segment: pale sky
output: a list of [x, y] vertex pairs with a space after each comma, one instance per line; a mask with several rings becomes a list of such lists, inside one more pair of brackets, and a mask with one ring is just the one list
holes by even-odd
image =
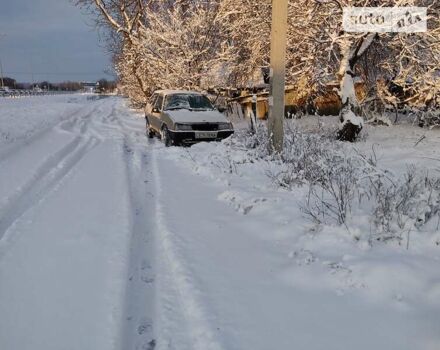
[[58, 82], [68, 80], [94, 81], [101, 78], [114, 79], [104, 72], [111, 69], [110, 58], [106, 52], [93, 25], [92, 19], [86, 15], [79, 9], [72, 5], [69, 0], [0, 0], [0, 59], [3, 66], [4, 75], [15, 79], [19, 82], [36, 82], [46, 80], [53, 82]]

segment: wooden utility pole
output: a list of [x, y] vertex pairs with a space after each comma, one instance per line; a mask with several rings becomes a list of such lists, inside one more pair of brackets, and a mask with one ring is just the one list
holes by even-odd
[[283, 127], [285, 103], [284, 104], [285, 90], [285, 77], [286, 55], [287, 33], [287, 22], [288, 0], [272, 0], [272, 17], [271, 34], [270, 57], [270, 85], [269, 108], [269, 118], [268, 125], [271, 151], [281, 153], [283, 149], [283, 138], [284, 134]]
[[[0, 60], [0, 77], [1, 87], [4, 87], [3, 70], [1, 59]], [[0, 37], [4, 37], [5, 35], [6, 34], [2, 34], [1, 36], [0, 34]]]
[[1, 87], [4, 87], [3, 70], [1, 59], [0, 60], [0, 77]]

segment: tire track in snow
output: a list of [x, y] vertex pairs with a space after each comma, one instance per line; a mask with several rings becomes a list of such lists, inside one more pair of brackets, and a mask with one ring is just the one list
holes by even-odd
[[[114, 112], [113, 116], [110, 119], [110, 121], [118, 125], [117, 129], [122, 132], [126, 135], [130, 135], [131, 140], [134, 141], [140, 142], [142, 143], [145, 139], [145, 123], [143, 118], [133, 119], [133, 114], [129, 113], [125, 110], [121, 110], [116, 104], [113, 108]], [[119, 117], [122, 113], [127, 118], [121, 118]]]
[[[163, 266], [171, 276], [166, 282], [172, 281], [175, 285], [176, 295], [172, 295], [171, 298], [177, 298], [185, 320], [191, 343], [190, 350], [222, 350], [222, 347], [210, 326], [202, 305], [197, 298], [198, 291], [191, 281], [190, 275], [186, 269], [173, 237], [176, 236], [168, 229], [164, 209], [164, 205], [161, 200], [161, 196], [163, 191], [156, 152], [153, 147], [152, 152], [152, 167], [155, 184], [155, 209], [156, 229], [157, 253], [164, 265]], [[173, 334], [160, 334], [158, 337], [159, 342], [172, 340]], [[163, 283], [159, 283], [157, 294], [163, 294], [167, 292], [163, 288], [170, 288]], [[169, 344], [160, 344], [158, 349], [169, 348], [174, 348]], [[174, 349], [181, 349], [182, 345], [176, 344]], [[164, 310], [157, 310], [158, 314], [163, 313]], [[165, 276], [158, 275], [158, 279]], [[165, 305], [158, 305], [163, 308]], [[164, 273], [161, 268], [160, 273]], [[163, 328], [163, 324], [158, 325]]]
[[[27, 211], [46, 197], [63, 179], [75, 166], [84, 156], [102, 141], [103, 137], [96, 131], [89, 131], [89, 125], [92, 121], [92, 117], [103, 104], [103, 102], [93, 105], [91, 109], [81, 116], [68, 121], [64, 120], [54, 126], [51, 130], [61, 129], [65, 132], [76, 134], [75, 138], [60, 150], [44, 161], [35, 174], [9, 202], [11, 203], [0, 209], [0, 260], [5, 251], [7, 244], [13, 238], [7, 236], [7, 232], [12, 225]], [[103, 118], [110, 117], [114, 112], [114, 106], [110, 113]], [[50, 135], [46, 131], [43, 135]]]
[[[8, 241], [12, 238], [5, 237], [7, 231], [23, 214], [46, 196], [74, 167], [82, 158], [102, 140], [99, 134], [88, 131], [91, 118], [99, 109], [105, 103], [101, 102], [93, 105], [85, 114], [69, 120], [63, 120], [51, 128], [51, 130], [61, 129], [62, 131], [72, 133], [77, 136], [65, 146], [45, 160], [37, 170], [34, 176], [27, 182], [15, 196], [9, 200], [10, 204], [0, 209], [0, 259], [2, 255], [2, 245], [5, 245], [4, 238]], [[90, 108], [90, 105], [78, 111], [73, 112], [70, 117]], [[109, 115], [102, 118], [107, 118], [114, 114], [114, 106]], [[49, 135], [49, 131], [45, 131], [42, 136]]]
[[136, 146], [126, 134], [123, 144], [123, 161], [125, 162], [131, 213], [132, 213], [132, 222], [129, 257], [127, 272], [127, 283], [123, 311], [122, 329], [120, 350], [155, 350], [156, 342], [154, 335], [154, 303], [155, 279], [153, 241], [151, 215], [151, 195], [148, 190], [149, 185], [147, 168], [148, 156], [147, 151]]
[[[23, 140], [18, 140], [11, 145], [8, 145], [5, 149], [0, 152], [0, 163], [8, 159], [22, 150], [27, 147], [32, 145], [32, 143], [46, 136], [54, 130], [59, 129], [63, 130], [63, 126], [67, 125], [76, 119], [83, 115], [84, 111], [87, 111], [87, 115], [93, 113], [99, 106], [98, 102], [93, 105], [86, 105], [72, 111], [68, 113], [59, 120], [53, 124], [46, 127], [40, 130]], [[92, 107], [92, 111], [88, 111], [88, 110]]]
[[38, 170], [36, 175], [20, 192], [11, 202], [6, 208], [2, 208], [0, 215], [0, 259], [3, 255], [1, 242], [3, 241], [3, 245], [12, 238], [6, 235], [10, 227], [27, 211], [46, 197], [63, 179], [88, 152], [95, 147], [98, 143], [93, 137], [82, 143], [80, 138], [76, 138], [70, 143], [44, 162]]
[[91, 120], [88, 131], [101, 139], [110, 138], [117, 140], [121, 147], [122, 157], [121, 161], [125, 164], [127, 187], [127, 194], [130, 205], [131, 219], [131, 234], [128, 253], [127, 274], [127, 283], [123, 302], [121, 332], [116, 348], [123, 350], [153, 350], [156, 346], [156, 341], [154, 335], [154, 304], [155, 282], [153, 231], [154, 224], [151, 220], [153, 208], [151, 202], [152, 195], [150, 191], [151, 183], [147, 178], [149, 173], [147, 163], [149, 159], [148, 152], [145, 148], [145, 136], [141, 139], [137, 137], [141, 133], [143, 124], [139, 124], [136, 129], [126, 129], [126, 119], [132, 116], [119, 109], [119, 101], [113, 101], [110, 112], [105, 115], [101, 113]]
[[[67, 120], [59, 124], [55, 127], [62, 131], [66, 132], [85, 136], [83, 135], [89, 134], [89, 136], [93, 135], [97, 140], [103, 140], [100, 133], [95, 130], [96, 129], [91, 130], [90, 126], [94, 121], [93, 116], [100, 117], [103, 119], [107, 117], [100, 116], [105, 112], [100, 109], [105, 103], [101, 101], [102, 102], [94, 103], [91, 107], [93, 108], [90, 110], [86, 110], [86, 113]], [[110, 114], [114, 112], [112, 107], [112, 111]]]

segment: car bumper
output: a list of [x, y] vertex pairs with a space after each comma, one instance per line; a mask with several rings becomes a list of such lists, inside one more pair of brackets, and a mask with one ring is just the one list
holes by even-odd
[[234, 133], [234, 130], [228, 130], [216, 131], [217, 135], [216, 137], [208, 138], [200, 138], [196, 137], [197, 131], [175, 131], [169, 130], [169, 135], [174, 144], [193, 144], [199, 142], [216, 141], [220, 141], [230, 136]]

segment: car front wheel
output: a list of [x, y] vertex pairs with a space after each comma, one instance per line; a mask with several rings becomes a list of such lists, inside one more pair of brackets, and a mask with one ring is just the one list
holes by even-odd
[[146, 136], [149, 138], [153, 138], [155, 133], [153, 129], [151, 127], [149, 122], [147, 118], [145, 118], [146, 122]]
[[172, 140], [171, 140], [169, 132], [167, 126], [163, 126], [161, 132], [161, 138], [164, 143], [166, 147], [168, 147], [172, 145]]

